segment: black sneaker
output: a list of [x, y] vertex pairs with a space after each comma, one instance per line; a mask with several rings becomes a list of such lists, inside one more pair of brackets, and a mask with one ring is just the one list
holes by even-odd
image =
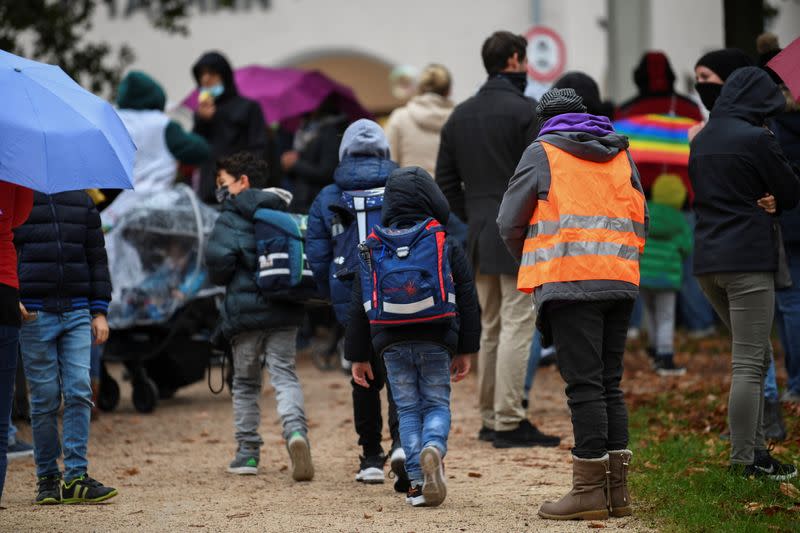
[[755, 452], [753, 465], [749, 465], [755, 472], [755, 476], [765, 476], [771, 480], [780, 481], [785, 481], [797, 477], [797, 470], [795, 466], [791, 464], [785, 464], [780, 462], [773, 458], [768, 450], [764, 449], [757, 449]]
[[486, 442], [494, 442], [496, 435], [496, 431], [492, 429], [482, 426], [478, 434], [478, 440]]
[[360, 467], [359, 472], [355, 475], [355, 480], [367, 484], [380, 484], [384, 483], [385, 479], [384, 473], [385, 455], [381, 454], [377, 455], [360, 456]]
[[425, 498], [422, 491], [422, 484], [417, 484], [410, 487], [407, 492], [406, 502], [415, 507], [426, 506]]
[[656, 374], [663, 377], [668, 377], [683, 376], [686, 372], [686, 368], [675, 365], [673, 358], [669, 356], [664, 357], [660, 356], [655, 360], [654, 367]]
[[114, 497], [118, 494], [117, 490], [111, 487], [107, 487], [85, 474], [68, 482], [62, 482], [62, 503], [66, 504], [85, 503], [99, 503]]
[[37, 485], [37, 495], [35, 500], [35, 504], [42, 505], [53, 505], [62, 503], [61, 480], [61, 475], [54, 475], [52, 476], [46, 476], [38, 478]]
[[410, 481], [405, 470], [406, 455], [402, 447], [398, 446], [393, 449], [390, 455], [390, 477], [395, 477], [394, 488], [395, 491], [401, 493], [407, 493], [410, 487]]
[[555, 447], [559, 445], [561, 441], [560, 437], [547, 435], [539, 431], [537, 427], [525, 419], [520, 424], [518, 428], [508, 431], [497, 431], [495, 440], [493, 444], [495, 448], [504, 448], [527, 447], [539, 446], [546, 447]]

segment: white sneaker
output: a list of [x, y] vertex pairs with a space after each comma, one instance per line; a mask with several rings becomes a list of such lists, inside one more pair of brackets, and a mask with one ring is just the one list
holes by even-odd
[[431, 445], [423, 449], [420, 455], [420, 462], [422, 467], [424, 479], [422, 490], [426, 506], [438, 506], [445, 500], [447, 491], [446, 484], [441, 456], [439, 450]]
[[381, 484], [385, 482], [385, 477], [383, 468], [385, 461], [385, 456], [382, 454], [378, 456], [360, 457], [360, 469], [355, 478], [356, 481], [368, 484]]

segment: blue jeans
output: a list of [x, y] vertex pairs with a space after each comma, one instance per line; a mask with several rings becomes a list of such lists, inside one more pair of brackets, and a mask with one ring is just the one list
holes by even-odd
[[798, 257], [798, 251], [791, 247], [786, 248], [793, 284], [792, 288], [775, 291], [776, 301], [776, 319], [785, 356], [785, 360], [788, 377], [787, 390], [800, 395], [800, 257]]
[[765, 377], [764, 390], [764, 398], [772, 402], [778, 401], [779, 398], [778, 389], [776, 378], [776, 370], [774, 356], [772, 356], [769, 368]]
[[31, 420], [34, 444], [34, 454], [39, 477], [59, 474], [58, 458], [62, 454], [58, 428], [58, 413], [63, 396], [64, 403], [63, 424], [63, 447], [65, 471], [65, 480], [70, 481], [86, 473], [88, 464], [87, 453], [91, 407], [90, 361], [91, 357], [91, 318], [88, 310], [76, 310], [63, 313], [40, 312], [35, 320], [24, 323], [21, 330], [20, 339], [25, 374], [28, 382], [31, 408]]
[[446, 451], [451, 419], [450, 408], [450, 355], [445, 348], [437, 344], [421, 342], [404, 342], [389, 347], [383, 353], [388, 379], [398, 413], [401, 444], [406, 455], [405, 467], [410, 480], [414, 483], [421, 482], [423, 477], [419, 460], [422, 449], [429, 446], [435, 446], [444, 458]]
[[534, 329], [534, 333], [531, 344], [524, 386], [524, 399], [528, 399], [538, 368], [541, 357], [542, 348], [541, 345], [541, 334], [536, 327]]
[[[678, 296], [678, 321], [690, 331], [700, 331], [709, 329], [715, 325], [715, 317], [713, 308], [703, 292], [697, 280], [693, 274], [693, 251], [685, 259], [683, 265], [683, 280]], [[685, 211], [684, 216], [693, 233], [696, 224], [695, 213]]]
[[102, 363], [103, 345], [98, 345], [92, 344], [91, 349], [90, 376], [93, 381], [99, 381], [101, 377], [101, 367]]
[[11, 326], [0, 326], [0, 501], [2, 500], [2, 496], [7, 466], [7, 448], [9, 440], [9, 428], [17, 361], [18, 351], [19, 328]]

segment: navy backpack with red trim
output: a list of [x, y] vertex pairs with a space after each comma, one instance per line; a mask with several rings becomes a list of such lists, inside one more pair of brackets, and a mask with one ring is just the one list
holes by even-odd
[[409, 228], [395, 228], [376, 225], [364, 243], [359, 245], [359, 253], [362, 291], [362, 301], [371, 324], [385, 326], [402, 325], [452, 320], [457, 314], [455, 291], [449, 259], [445, 228], [434, 219], [430, 218]]

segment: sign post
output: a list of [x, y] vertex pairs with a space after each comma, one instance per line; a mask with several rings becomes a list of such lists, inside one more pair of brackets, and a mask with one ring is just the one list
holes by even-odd
[[551, 83], [557, 79], [563, 74], [566, 63], [566, 48], [563, 40], [556, 32], [546, 26], [534, 26], [524, 34], [528, 42], [527, 51], [528, 63], [528, 74], [531, 79], [540, 83]]

